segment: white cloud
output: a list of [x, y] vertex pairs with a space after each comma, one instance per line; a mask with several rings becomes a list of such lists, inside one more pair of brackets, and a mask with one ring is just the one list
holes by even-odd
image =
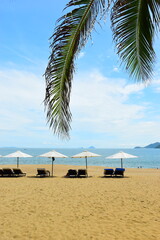
[[[136, 138], [142, 140], [142, 134], [143, 138], [150, 135], [150, 138], [156, 134], [158, 129], [160, 130], [159, 124], [157, 122], [146, 120], [146, 114], [150, 107], [150, 103], [143, 100], [143, 91], [145, 91], [145, 84], [128, 84], [127, 86], [125, 79], [117, 79], [107, 78], [103, 76], [99, 71], [94, 70], [90, 73], [81, 73], [77, 76], [72, 90], [71, 107], [73, 114], [73, 121], [74, 129], [77, 128], [81, 131], [85, 131], [97, 133], [106, 133], [106, 138], [108, 134], [120, 138], [125, 142], [132, 145], [132, 138], [136, 143]], [[136, 103], [136, 97], [142, 96], [142, 101], [139, 100], [140, 103]], [[135, 101], [129, 101], [133, 96], [134, 93]]]
[[31, 123], [34, 123], [37, 118], [40, 112], [43, 112], [43, 104], [42, 104], [44, 97], [44, 83], [43, 79], [31, 73], [14, 70], [7, 70], [5, 71], [0, 71], [0, 94], [1, 98], [0, 107], [0, 119], [1, 129], [17, 129], [26, 128], [24, 127]]
[[158, 93], [160, 92], [160, 79], [158, 78], [159, 79], [154, 79], [151, 83], [150, 85], [154, 88], [155, 92]]
[[1, 98], [10, 104], [16, 102], [16, 104], [19, 104], [24, 106], [23, 104], [27, 105], [31, 107], [39, 107], [41, 104], [43, 100], [44, 96], [44, 83], [43, 79], [31, 73], [14, 70], [8, 70], [6, 71], [0, 71], [0, 77], [1, 83], [0, 81], [1, 87], [0, 89], [1, 93]]
[[142, 91], [145, 87], [146, 86], [142, 83], [138, 84], [128, 84], [127, 86], [127, 84], [123, 87], [121, 88], [122, 94], [124, 94], [129, 95], [134, 93], [141, 94], [141, 89]]
[[113, 70], [115, 72], [119, 72], [119, 69], [116, 67], [114, 67]]
[[78, 55], [78, 59], [80, 59], [84, 57], [85, 56], [85, 52], [80, 52]]

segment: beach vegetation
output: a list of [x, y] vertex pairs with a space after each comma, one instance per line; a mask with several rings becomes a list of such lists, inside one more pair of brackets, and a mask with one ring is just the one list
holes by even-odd
[[50, 38], [51, 42], [50, 46], [51, 50], [48, 65], [45, 72], [46, 85], [45, 106], [48, 122], [54, 133], [63, 138], [65, 137], [69, 137], [69, 132], [71, 128], [71, 121], [72, 117], [70, 109], [70, 98], [75, 60], [79, 52], [85, 45], [96, 23], [104, 19], [106, 14], [110, 16], [111, 23], [111, 27], [113, 34], [113, 38], [117, 52], [129, 76], [140, 82], [145, 82], [152, 78], [153, 70], [153, 65], [155, 61], [155, 53], [153, 45], [155, 35], [159, 31], [160, 15], [160, 0], [70, 0], [65, 8], [66, 14], [59, 18], [53, 34]]

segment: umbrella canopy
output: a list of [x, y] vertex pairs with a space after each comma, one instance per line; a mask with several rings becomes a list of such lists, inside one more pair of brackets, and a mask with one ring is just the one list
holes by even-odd
[[123, 159], [130, 158], [136, 158], [138, 157], [133, 155], [120, 151], [122, 152], [119, 152], [113, 155], [106, 157], [108, 159], [121, 159], [121, 168], [123, 168]]
[[85, 158], [86, 160], [86, 170], [87, 168], [87, 158], [90, 157], [98, 157], [102, 155], [96, 154], [88, 151], [84, 151], [80, 153], [73, 156], [71, 157], [74, 158]]
[[58, 158], [67, 158], [67, 156], [55, 151], [56, 150], [52, 150], [52, 151], [45, 153], [41, 155], [38, 156], [43, 157], [44, 157], [53, 158], [51, 157]]
[[55, 151], [56, 150], [52, 150], [52, 151], [39, 155], [41, 157], [53, 158], [52, 159], [52, 177], [53, 175], [53, 161], [54, 163], [55, 158], [65, 158], [69, 157], [67, 156]]
[[19, 166], [19, 158], [21, 157], [25, 157], [25, 158], [29, 157], [33, 157], [31, 155], [24, 153], [20, 151], [16, 151], [16, 152], [9, 154], [3, 157], [10, 157], [8, 158], [16, 157], [17, 159], [17, 169]]

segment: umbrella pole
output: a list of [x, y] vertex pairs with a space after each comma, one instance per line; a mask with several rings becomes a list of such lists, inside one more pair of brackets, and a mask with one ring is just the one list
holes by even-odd
[[17, 169], [19, 166], [19, 157], [17, 157]]
[[55, 159], [56, 158], [52, 157], [52, 178], [53, 176], [53, 163]]
[[85, 157], [86, 159], [86, 171], [87, 169], [87, 157]]
[[53, 176], [53, 158], [52, 160], [52, 178]]
[[85, 157], [86, 159], [86, 165], [87, 177], [88, 177], [87, 164], [87, 157]]
[[121, 168], [123, 168], [123, 164], [122, 159], [121, 157]]

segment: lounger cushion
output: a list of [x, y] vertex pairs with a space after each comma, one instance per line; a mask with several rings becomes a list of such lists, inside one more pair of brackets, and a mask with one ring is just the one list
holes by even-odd
[[123, 168], [116, 168], [115, 171], [125, 171], [125, 169]]

